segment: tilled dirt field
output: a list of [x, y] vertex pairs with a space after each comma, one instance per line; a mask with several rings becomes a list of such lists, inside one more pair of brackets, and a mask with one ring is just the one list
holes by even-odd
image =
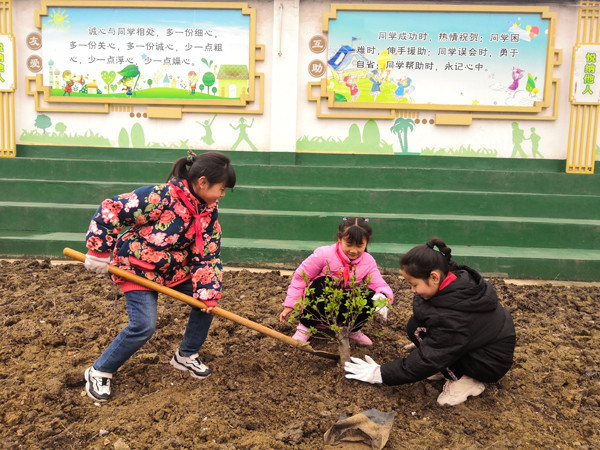
[[[376, 386], [344, 379], [335, 362], [306, 353], [217, 316], [199, 357], [214, 371], [208, 379], [199, 381], [174, 370], [168, 363], [181, 339], [189, 306], [160, 295], [157, 333], [113, 378], [113, 400], [99, 405], [84, 394], [83, 373], [127, 322], [123, 296], [107, 277], [86, 272], [80, 264], [53, 265], [48, 261], [23, 260], [14, 262], [0, 261], [0, 320], [3, 328], [0, 343], [0, 440], [2, 448], [49, 449], [165, 449], [176, 448], [229, 449], [314, 449], [323, 447], [323, 434], [344, 414], [351, 415], [371, 408], [396, 413], [387, 448], [475, 448], [600, 448], [600, 287], [594, 286], [513, 285], [502, 280], [492, 280], [504, 305], [512, 312], [517, 331], [515, 366], [498, 384], [490, 384], [482, 395], [454, 408], [437, 406], [436, 398], [444, 383], [427, 381], [396, 387]], [[275, 272], [258, 273], [245, 271], [225, 271], [221, 307], [291, 336], [293, 327], [277, 321], [290, 277]], [[393, 273], [385, 276], [397, 297], [387, 325], [378, 319], [364, 327], [376, 344], [369, 348], [352, 345], [352, 356], [369, 355], [381, 364], [405, 353], [402, 348], [408, 341], [403, 330], [411, 311], [411, 294], [406, 283]], [[312, 340], [313, 348], [336, 351], [329, 342]]]

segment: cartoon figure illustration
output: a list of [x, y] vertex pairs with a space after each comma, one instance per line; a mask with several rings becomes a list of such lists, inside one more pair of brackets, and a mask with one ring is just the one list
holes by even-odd
[[77, 76], [73, 74], [69, 70], [65, 70], [62, 75], [62, 77], [66, 84], [65, 85], [63, 96], [67, 95], [70, 96], [76, 82], [82, 83], [83, 77], [82, 75]]
[[133, 77], [124, 77], [120, 80], [119, 80], [118, 84], [123, 84], [123, 91], [126, 91], [126, 95], [133, 95], [133, 87], [134, 81]]
[[235, 130], [239, 130], [239, 134], [238, 138], [230, 150], [236, 150], [237, 146], [243, 141], [246, 141], [253, 151], [258, 151], [258, 148], [250, 141], [246, 131], [247, 128], [251, 128], [253, 124], [254, 120], [253, 118], [252, 121], [249, 125], [245, 123], [244, 117], [240, 118], [237, 126], [229, 125]]
[[195, 94], [196, 86], [199, 76], [195, 71], [189, 71], [188, 74], [188, 79], [190, 87], [190, 95], [194, 95]]
[[411, 87], [412, 79], [408, 77], [404, 78], [396, 81], [396, 85], [397, 87], [394, 93], [397, 101], [399, 101], [414, 90], [414, 86]]
[[350, 76], [346, 75], [343, 79], [344, 83], [350, 90], [350, 92], [351, 96], [350, 101], [356, 101], [360, 95], [360, 89], [359, 89], [354, 76]]
[[523, 130], [519, 128], [517, 122], [512, 122], [512, 129], [513, 151], [510, 158], [514, 158], [518, 154], [522, 157], [526, 158], [527, 157], [526, 153], [522, 150], [521, 143], [526, 139]]
[[117, 84], [123, 84], [124, 87], [123, 90], [126, 91], [126, 95], [129, 96], [134, 95], [134, 91], [137, 85], [137, 81], [138, 81], [141, 75], [138, 66], [134, 64], [130, 64], [117, 73], [122, 77]]
[[205, 135], [200, 139], [208, 145], [210, 145], [214, 143], [214, 139], [212, 137], [212, 133], [211, 126], [217, 116], [216, 113], [210, 122], [208, 119], [202, 122], [198, 121], [196, 121], [199, 125], [203, 126], [205, 130]]
[[538, 151], [539, 146], [539, 142], [541, 138], [536, 132], [535, 134], [535, 129], [536, 128], [532, 127], [530, 137], [527, 139], [531, 140], [532, 156], [534, 159], [538, 156], [542, 159], [544, 158], [542, 154]]
[[69, 70], [65, 70], [62, 75], [63, 80], [66, 82], [64, 90], [63, 96], [67, 95], [71, 96], [72, 88], [74, 84], [72, 74]]
[[377, 97], [381, 92], [381, 85], [383, 82], [379, 73], [377, 69], [376, 69], [372, 71], [373, 76], [370, 76], [369, 79], [372, 83], [372, 84], [369, 96], [374, 96], [374, 100], [372, 101], [376, 102]]
[[524, 77], [524, 70], [517, 68], [513, 66], [512, 73], [512, 77], [513, 81], [511, 85], [508, 88], [508, 90], [513, 92], [514, 93], [518, 88], [520, 79]]

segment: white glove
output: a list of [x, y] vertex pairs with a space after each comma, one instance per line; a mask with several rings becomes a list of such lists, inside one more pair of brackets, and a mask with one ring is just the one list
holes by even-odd
[[[386, 305], [382, 307], [376, 308], [375, 312], [379, 314], [383, 319], [386, 323], [387, 322], [388, 310], [389, 309]], [[379, 300], [383, 300], [387, 298], [385, 295], [386, 294], [378, 293], [374, 295], [373, 294], [372, 300], [375, 301]]]
[[86, 254], [84, 266], [88, 271], [94, 272], [98, 274], [104, 274], [108, 273], [108, 268], [110, 260], [110, 256], [106, 257], [98, 257], [88, 254]]
[[365, 361], [359, 358], [351, 357], [351, 362], [346, 362], [344, 368], [347, 373], [346, 378], [367, 382], [373, 384], [382, 383], [380, 367], [372, 358], [365, 354]]

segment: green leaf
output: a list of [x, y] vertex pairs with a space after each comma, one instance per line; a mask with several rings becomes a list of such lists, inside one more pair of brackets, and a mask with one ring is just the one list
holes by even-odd
[[138, 66], [134, 64], [130, 64], [124, 68], [120, 71], [117, 73], [123, 77], [135, 77], [141, 74], [140, 73]]

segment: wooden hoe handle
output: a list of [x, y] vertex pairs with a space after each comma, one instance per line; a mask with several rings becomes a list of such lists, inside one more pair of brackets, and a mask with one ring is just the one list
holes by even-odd
[[[317, 351], [305, 343], [296, 340], [271, 328], [265, 326], [220, 308], [215, 306], [210, 313], [232, 321], [250, 329], [257, 331], [263, 334], [277, 339], [302, 350], [317, 354], [322, 357], [325, 352]], [[202, 301], [152, 281], [128, 272], [112, 265], [108, 265], [108, 269], [110, 273], [142, 286], [146, 287], [204, 310], [208, 309], [206, 304]], [[85, 262], [85, 255], [68, 247], [63, 249], [63, 254], [68, 257], [77, 260], [81, 262]], [[337, 357], [331, 353], [332, 357], [324, 356], [331, 359], [337, 359]]]

